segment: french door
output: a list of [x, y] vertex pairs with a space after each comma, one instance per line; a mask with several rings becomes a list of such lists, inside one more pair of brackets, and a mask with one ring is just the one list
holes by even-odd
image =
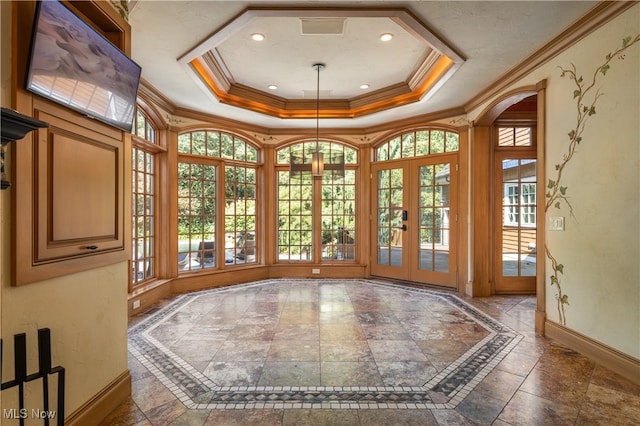
[[537, 225], [536, 199], [537, 195], [536, 174], [537, 163], [534, 154], [526, 153], [501, 152], [496, 154], [495, 183], [495, 238], [494, 268], [495, 274], [495, 293], [535, 293], [536, 284], [537, 243], [536, 239]]
[[457, 221], [457, 154], [445, 154], [420, 158], [372, 164], [372, 231], [371, 240], [374, 244], [371, 256], [371, 271], [372, 275], [451, 287], [457, 287], [456, 251]]

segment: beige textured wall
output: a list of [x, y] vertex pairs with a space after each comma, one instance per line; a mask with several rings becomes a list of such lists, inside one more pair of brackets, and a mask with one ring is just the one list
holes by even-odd
[[[614, 60], [606, 76], [599, 75], [596, 85], [602, 95], [596, 104], [596, 114], [588, 119], [578, 151], [566, 167], [562, 179], [574, 213], [574, 218], [565, 203], [558, 209], [551, 207], [547, 213], [547, 224], [550, 217], [565, 217], [565, 231], [546, 231], [547, 246], [558, 262], [564, 265], [564, 273], [559, 275], [563, 293], [569, 296], [569, 305], [565, 307], [567, 327], [635, 358], [640, 358], [640, 200], [640, 119], [640, 42], [625, 51], [625, 60]], [[621, 46], [623, 37], [640, 34], [640, 5], [636, 5], [550, 61], [505, 91], [547, 79], [546, 142], [546, 178], [556, 178], [555, 165], [561, 162], [568, 149], [568, 134], [576, 125], [577, 108], [573, 93], [575, 87], [567, 77], [562, 78], [559, 67], [568, 68], [574, 63], [579, 74], [590, 80], [598, 67], [603, 64], [606, 55]], [[557, 288], [551, 285], [549, 277], [553, 272], [551, 262], [546, 260], [546, 311], [549, 320], [559, 322], [556, 298]], [[470, 118], [474, 120], [487, 104], [472, 112]], [[540, 196], [547, 189], [539, 188]], [[539, 250], [541, 260], [544, 252]]]
[[[566, 232], [547, 231], [548, 246], [556, 260], [564, 265], [561, 283], [563, 292], [569, 296], [569, 304], [565, 309], [568, 327], [636, 358], [640, 358], [640, 243], [639, 143], [640, 91], [640, 42], [626, 51], [624, 60], [614, 60], [605, 76], [600, 75], [596, 84], [602, 94], [596, 105], [596, 114], [589, 118], [577, 153], [566, 168], [563, 176], [575, 217], [571, 218], [566, 205], [548, 210], [547, 217], [565, 216]], [[623, 37], [640, 34], [640, 6], [636, 6], [562, 55], [557, 64], [567, 68], [572, 63], [588, 79], [604, 61], [606, 55], [621, 46]], [[547, 138], [547, 172], [549, 177], [554, 176], [555, 166], [565, 153], [568, 139], [567, 134], [575, 125], [577, 112], [572, 94], [574, 89], [568, 78], [560, 78], [557, 69], [549, 81], [549, 102]], [[556, 288], [547, 285], [547, 311], [551, 319], [557, 320]]]
[[[127, 262], [20, 287], [11, 287], [10, 276], [10, 202], [12, 189], [0, 192], [0, 215], [1, 235], [0, 262], [0, 320], [3, 343], [3, 382], [13, 378], [13, 334], [27, 332], [28, 373], [36, 372], [38, 367], [37, 350], [37, 329], [49, 327], [52, 334], [52, 365], [61, 365], [66, 368], [66, 411], [68, 416], [127, 370]], [[11, 107], [10, 47], [11, 25], [11, 2], [0, 1], [0, 37], [2, 50], [1, 83], [1, 99], [3, 107]], [[28, 409], [38, 408], [40, 382], [33, 382], [33, 386], [28, 386], [27, 401]], [[3, 391], [1, 400], [0, 417], [3, 409], [17, 408], [17, 400], [11, 391]], [[19, 423], [2, 418], [0, 422], [4, 426]], [[33, 423], [34, 419], [28, 419], [27, 424], [43, 424], [41, 421]]]
[[[47, 327], [51, 329], [53, 365], [60, 365], [66, 368], [66, 406], [67, 416], [107, 386], [127, 369], [127, 311], [126, 262], [16, 288], [4, 278], [2, 286], [2, 335], [6, 355], [3, 359], [3, 374], [9, 377], [13, 369], [13, 334], [27, 332], [28, 374], [37, 371], [37, 329]], [[15, 401], [6, 397], [3, 392], [2, 409], [15, 407]], [[38, 382], [34, 382], [36, 386], [32, 387], [37, 394]]]

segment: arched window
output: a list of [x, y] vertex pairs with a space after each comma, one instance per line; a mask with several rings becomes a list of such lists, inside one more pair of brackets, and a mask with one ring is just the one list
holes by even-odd
[[376, 148], [375, 161], [383, 161], [400, 159], [450, 152], [457, 152], [459, 148], [459, 136], [457, 132], [450, 131], [439, 129], [424, 129], [407, 132], [393, 138]]
[[[322, 141], [306, 141], [278, 149], [276, 158], [278, 219], [278, 238], [277, 245], [278, 261], [283, 262], [309, 261], [316, 262], [320, 260], [336, 262], [352, 261], [356, 259], [357, 214], [356, 201], [357, 192], [356, 177], [358, 155], [356, 150], [338, 142]], [[289, 163], [291, 154], [310, 156], [318, 148], [326, 157], [336, 154], [343, 154], [346, 166], [344, 176], [326, 172], [320, 180], [304, 174], [294, 177], [290, 176]]]
[[371, 168], [371, 203], [372, 217], [376, 218], [372, 223], [371, 242], [376, 245], [372, 250], [371, 274], [387, 277], [455, 287], [457, 283], [457, 263], [456, 238], [458, 231], [458, 156], [460, 139], [457, 131], [434, 127], [424, 127], [404, 131], [389, 136], [374, 148], [374, 161]]
[[134, 124], [133, 129], [135, 135], [143, 139], [152, 143], [156, 143], [156, 131], [151, 122], [147, 118], [142, 111], [138, 109], [136, 112]]
[[245, 140], [233, 134], [216, 130], [200, 130], [180, 134], [178, 138], [179, 162], [178, 167], [178, 266], [180, 271], [194, 271], [210, 268], [220, 269], [227, 266], [257, 263], [258, 257], [256, 241], [259, 237], [256, 217], [258, 206], [257, 196], [258, 192], [257, 183], [259, 150]]
[[155, 260], [156, 236], [155, 228], [156, 216], [156, 155], [162, 151], [157, 145], [156, 130], [150, 120], [141, 110], [137, 109], [134, 119], [132, 145], [132, 268], [131, 283], [135, 286], [156, 276]]

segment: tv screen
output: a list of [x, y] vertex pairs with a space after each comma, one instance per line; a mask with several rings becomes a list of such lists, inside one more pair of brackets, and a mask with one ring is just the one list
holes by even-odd
[[59, 2], [49, 0], [39, 2], [36, 11], [26, 86], [27, 90], [66, 106], [83, 114], [119, 128], [127, 132], [131, 131], [135, 110], [137, 93], [141, 72], [141, 68], [108, 40]]

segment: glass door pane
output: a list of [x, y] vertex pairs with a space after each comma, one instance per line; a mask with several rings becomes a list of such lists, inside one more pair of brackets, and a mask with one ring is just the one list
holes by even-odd
[[519, 158], [505, 154], [497, 164], [497, 182], [496, 193], [501, 198], [497, 199], [500, 215], [499, 220], [500, 232], [498, 236], [499, 241], [496, 262], [496, 292], [527, 292], [535, 290], [535, 283], [537, 256], [537, 243], [536, 239], [537, 225], [537, 216], [536, 205], [537, 197], [536, 170], [537, 164], [534, 158]]
[[404, 208], [403, 203], [403, 187], [404, 183], [403, 168], [379, 170], [377, 176], [377, 261], [379, 265], [402, 266], [403, 260], [402, 217]]
[[502, 163], [502, 180], [503, 184], [502, 199], [503, 222], [502, 231], [502, 276], [535, 276], [536, 270], [536, 160], [530, 159], [504, 159]]
[[418, 250], [419, 254], [418, 269], [428, 271], [449, 272], [450, 206], [450, 163], [437, 164], [420, 166], [418, 171], [419, 181], [419, 237]]
[[371, 271], [373, 275], [452, 287], [457, 285], [457, 276], [455, 264], [455, 204], [452, 193], [456, 183], [455, 155], [437, 156], [439, 157], [414, 159], [393, 163], [393, 167], [381, 164], [372, 165], [373, 186], [372, 190], [373, 220], [372, 241], [377, 242], [371, 257]]

